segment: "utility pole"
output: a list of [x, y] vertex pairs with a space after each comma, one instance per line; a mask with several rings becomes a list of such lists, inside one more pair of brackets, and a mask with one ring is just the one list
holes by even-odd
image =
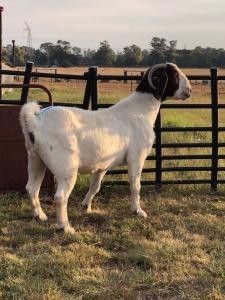
[[12, 40], [12, 66], [15, 67], [15, 40]]

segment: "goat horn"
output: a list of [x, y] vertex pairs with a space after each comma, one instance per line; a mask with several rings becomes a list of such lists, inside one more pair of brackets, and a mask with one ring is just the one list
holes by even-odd
[[161, 63], [163, 64], [158, 64], [152, 67], [149, 72], [148, 77], [148, 79], [150, 87], [154, 88], [155, 90], [156, 88], [153, 83], [152, 80], [152, 76], [155, 71], [161, 68], [166, 68], [167, 64], [168, 63]]

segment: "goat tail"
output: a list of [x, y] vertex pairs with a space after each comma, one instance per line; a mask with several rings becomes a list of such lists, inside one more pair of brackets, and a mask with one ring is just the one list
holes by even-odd
[[20, 112], [20, 121], [22, 128], [23, 133], [26, 134], [28, 133], [29, 134], [34, 132], [38, 125], [37, 118], [37, 117], [40, 112], [41, 108], [37, 102], [30, 102], [23, 105]]

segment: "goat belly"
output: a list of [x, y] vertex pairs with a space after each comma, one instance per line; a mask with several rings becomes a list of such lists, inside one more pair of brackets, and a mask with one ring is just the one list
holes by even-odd
[[84, 159], [80, 158], [80, 163], [78, 171], [80, 173], [93, 173], [99, 170], [103, 170], [102, 171], [111, 169], [117, 166], [126, 164], [126, 154], [122, 151], [120, 151], [117, 155], [113, 153], [109, 155], [105, 155], [97, 157], [96, 156], [92, 157], [89, 158], [91, 159]]
[[78, 173], [92, 173], [98, 170], [107, 170], [119, 165], [126, 164], [126, 159], [127, 145], [126, 141], [119, 142], [112, 139], [107, 139], [106, 137], [100, 143], [96, 137], [96, 140], [88, 145], [84, 145], [87, 147], [79, 147], [83, 149], [80, 152], [79, 162], [79, 166]]

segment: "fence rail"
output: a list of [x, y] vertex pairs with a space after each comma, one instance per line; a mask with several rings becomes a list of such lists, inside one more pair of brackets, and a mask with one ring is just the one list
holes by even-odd
[[[219, 103], [218, 88], [218, 81], [225, 81], [225, 76], [218, 76], [217, 68], [210, 68], [210, 75], [205, 76], [188, 76], [189, 80], [209, 82], [211, 89], [211, 99], [210, 103], [204, 104], [190, 104], [186, 103], [178, 104], [163, 103], [155, 123], [156, 140], [154, 145], [155, 153], [147, 158], [147, 160], [155, 162], [155, 167], [143, 168], [143, 174], [148, 173], [155, 174], [153, 180], [142, 180], [142, 185], [154, 185], [158, 187], [169, 184], [210, 184], [212, 190], [217, 190], [218, 184], [225, 184], [225, 176], [218, 179], [218, 172], [225, 172], [225, 167], [219, 166], [218, 161], [225, 159], [225, 155], [219, 153], [219, 149], [225, 147], [225, 143], [219, 141], [219, 133], [225, 132], [225, 127], [219, 126], [219, 111], [225, 108], [225, 104]], [[98, 81], [108, 81], [113, 80], [125, 82], [129, 80], [141, 80], [142, 76], [100, 75], [97, 74], [97, 67], [90, 67], [88, 72], [83, 75], [53, 74], [37, 72], [32, 72], [33, 64], [28, 62], [24, 71], [0, 70], [0, 75], [4, 74], [24, 77], [23, 84], [30, 84], [32, 78], [54, 78], [83, 80], [87, 82], [84, 94], [83, 104], [70, 103], [53, 103], [53, 105], [76, 105], [86, 109], [90, 108], [96, 110], [108, 107], [113, 104], [99, 103], [98, 98]], [[162, 111], [170, 109], [182, 109], [192, 109], [196, 110], [207, 109], [211, 111], [211, 117], [209, 126], [205, 127], [162, 127]], [[208, 142], [162, 143], [162, 134], [172, 132], [211, 132], [211, 141]], [[199, 172], [197, 171], [209, 172], [211, 178], [199, 179], [163, 180], [163, 173], [168, 172]], [[167, 155], [163, 154], [163, 149], [178, 149], [181, 148], [210, 148], [211, 154], [199, 154]], [[207, 160], [211, 164], [208, 166], [203, 166], [199, 165], [181, 167], [177, 166], [164, 167], [162, 162], [184, 160], [196, 161], [199, 160]], [[25, 86], [22, 90], [20, 101], [0, 100], [0, 104], [16, 104], [21, 105], [27, 102], [29, 87]], [[106, 174], [113, 175], [118, 175], [128, 173], [125, 168], [120, 170], [111, 170]], [[127, 184], [122, 180], [107, 180], [105, 184]]]

